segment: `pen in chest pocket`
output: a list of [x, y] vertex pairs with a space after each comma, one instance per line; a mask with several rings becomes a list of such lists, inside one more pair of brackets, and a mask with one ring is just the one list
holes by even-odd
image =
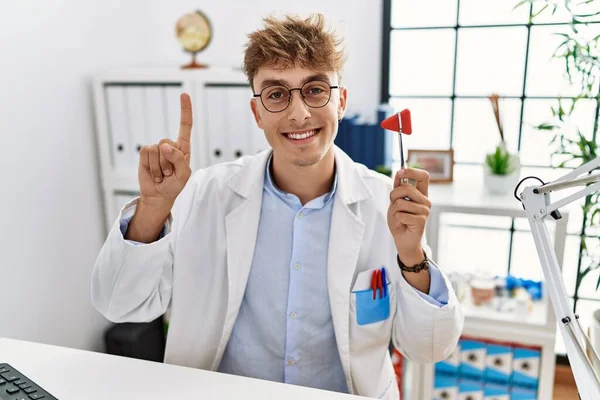
[[371, 287], [373, 295], [373, 300], [376, 300], [377, 296], [377, 292], [379, 292], [380, 299], [387, 296], [387, 291], [386, 278], [385, 267], [380, 270], [378, 269], [373, 271], [371, 281]]

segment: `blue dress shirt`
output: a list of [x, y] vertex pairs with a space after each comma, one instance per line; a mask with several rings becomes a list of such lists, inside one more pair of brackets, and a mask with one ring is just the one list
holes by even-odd
[[[348, 389], [336, 343], [328, 295], [327, 276], [328, 245], [333, 201], [337, 186], [337, 175], [330, 192], [312, 200], [303, 206], [297, 196], [283, 192], [275, 186], [270, 172], [271, 158], [266, 169], [261, 212], [255, 251], [244, 297], [226, 349], [219, 367], [220, 372], [346, 393]], [[431, 279], [429, 295], [417, 291], [422, 298], [438, 306], [447, 304], [448, 292], [439, 271], [433, 265], [430, 269]], [[121, 231], [125, 234], [130, 218], [120, 220]]]

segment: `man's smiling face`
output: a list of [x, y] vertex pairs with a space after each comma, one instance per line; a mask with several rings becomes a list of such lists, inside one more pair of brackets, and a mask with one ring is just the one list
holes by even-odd
[[[299, 67], [284, 69], [276, 69], [268, 67], [263, 67], [258, 70], [253, 82], [255, 94], [263, 93], [262, 98], [256, 96], [252, 101], [251, 106], [258, 125], [265, 132], [266, 138], [278, 158], [297, 166], [309, 166], [317, 163], [330, 151], [338, 129], [338, 120], [344, 115], [347, 94], [345, 88], [330, 88], [330, 86], [338, 86], [338, 75], [334, 72], [317, 72]], [[299, 88], [303, 90], [292, 90], [290, 99], [288, 89]], [[305, 96], [304, 102], [301, 94]]]

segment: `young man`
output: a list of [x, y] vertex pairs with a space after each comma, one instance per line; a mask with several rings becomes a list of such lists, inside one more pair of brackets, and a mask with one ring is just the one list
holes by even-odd
[[[249, 103], [258, 125], [263, 130], [272, 149], [231, 162], [204, 168], [191, 176], [189, 163], [192, 111], [189, 96], [182, 95], [181, 126], [177, 142], [166, 140], [141, 150], [139, 171], [140, 197], [125, 206], [102, 248], [93, 272], [92, 297], [95, 307], [112, 322], [151, 321], [172, 308], [164, 362], [385, 399], [398, 399], [398, 391], [388, 348], [390, 340], [405, 356], [417, 362], [435, 362], [450, 355], [462, 331], [463, 315], [447, 278], [425, 253], [424, 229], [431, 204], [427, 197], [428, 173], [406, 168], [392, 180], [355, 163], [333, 144], [347, 101], [347, 90], [340, 86], [340, 74], [345, 58], [334, 35], [324, 29], [323, 17], [319, 15], [309, 18], [266, 19], [264, 28], [249, 35], [244, 64], [254, 96]], [[417, 180], [416, 186], [400, 184], [401, 176]]]

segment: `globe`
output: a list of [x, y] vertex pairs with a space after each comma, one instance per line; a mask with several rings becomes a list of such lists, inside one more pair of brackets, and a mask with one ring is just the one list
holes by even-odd
[[212, 35], [212, 28], [210, 22], [205, 14], [198, 10], [186, 14], [177, 21], [176, 28], [176, 36], [179, 42], [185, 51], [192, 54], [192, 62], [181, 67], [185, 69], [192, 68], [204, 68], [209, 67], [205, 64], [196, 62], [196, 54], [205, 49], [211, 41]]

